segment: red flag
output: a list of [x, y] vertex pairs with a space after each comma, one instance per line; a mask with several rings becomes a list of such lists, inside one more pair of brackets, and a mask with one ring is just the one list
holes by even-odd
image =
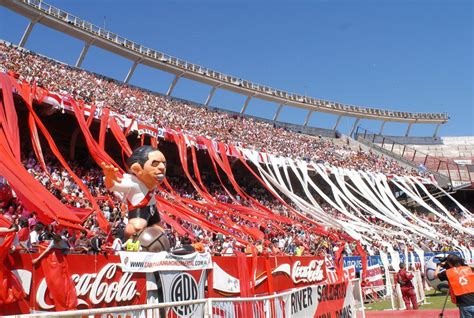
[[15, 233], [9, 233], [0, 247], [0, 306], [2, 306], [10, 304], [15, 303], [25, 298], [25, 294], [21, 285], [17, 278], [16, 278], [9, 268], [6, 263], [10, 248], [12, 244], [15, 237]]
[[47, 256], [40, 261], [42, 269], [44, 273], [50, 297], [54, 302], [56, 310], [60, 311], [76, 309], [78, 302], [75, 286], [70, 275], [67, 262], [61, 251], [53, 248], [47, 255]]
[[[252, 288], [249, 275], [246, 255], [243, 253], [235, 250], [234, 252], [237, 257], [237, 265], [239, 274], [240, 290], [240, 297], [250, 297]], [[244, 302], [242, 309], [244, 314], [243, 317], [253, 317], [252, 308], [248, 302]]]
[[99, 146], [100, 148], [105, 149], [105, 139], [107, 127], [109, 119], [109, 110], [108, 108], [104, 108], [102, 111], [100, 127], [99, 138]]
[[359, 241], [356, 241], [356, 248], [361, 258], [362, 266], [362, 271], [363, 269], [362, 275], [362, 279], [364, 279], [367, 272], [367, 254], [365, 250], [362, 247]]
[[[60, 223], [64, 220], [77, 223], [79, 219], [67, 211], [63, 211], [63, 206], [58, 199], [45, 188], [31, 175], [27, 171], [23, 166], [21, 162], [20, 153], [19, 128], [17, 115], [13, 98], [13, 87], [20, 93], [27, 88], [21, 88], [17, 82], [5, 75], [0, 73], [0, 85], [2, 88], [2, 100], [0, 100], [0, 154], [0, 174], [8, 180], [10, 185], [24, 205], [29, 210], [33, 210], [38, 211], [40, 220], [44, 223], [50, 222], [55, 219]], [[30, 97], [24, 99], [30, 107], [28, 101]]]
[[0, 214], [0, 227], [2, 227], [9, 228], [11, 225], [12, 224], [7, 218]]
[[343, 270], [344, 266], [342, 254], [344, 250], [346, 243], [347, 242], [342, 242], [342, 243], [338, 245], [338, 250], [336, 251], [334, 259], [335, 259], [335, 266], [336, 272], [338, 276], [338, 281], [341, 281], [343, 276]]

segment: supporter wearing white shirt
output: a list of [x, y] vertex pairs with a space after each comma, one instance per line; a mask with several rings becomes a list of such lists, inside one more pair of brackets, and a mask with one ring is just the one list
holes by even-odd
[[223, 249], [222, 254], [224, 256], [230, 256], [234, 255], [233, 249], [232, 246], [228, 246], [228, 247]]
[[116, 252], [121, 251], [122, 249], [122, 242], [120, 238], [116, 237], [113, 242], [112, 245], [112, 249]]
[[29, 239], [29, 246], [31, 247], [36, 245], [39, 244], [39, 237], [43, 230], [44, 229], [43, 224], [39, 223], [37, 225], [36, 223], [34, 230], [30, 232]]
[[278, 249], [279, 247], [282, 251], [284, 249], [286, 240], [284, 239], [286, 238], [280, 238], [278, 242]]
[[35, 230], [30, 233], [30, 239], [29, 237], [30, 243], [30, 245], [33, 245], [39, 243], [38, 236], [39, 238], [39, 236], [36, 230]]
[[111, 215], [110, 211], [110, 207], [106, 204], [105, 204], [102, 209], [103, 213], [105, 218], [110, 221], [110, 215]]
[[230, 256], [234, 255], [233, 248], [233, 246], [235, 242], [231, 241], [230, 242], [230, 238], [226, 238], [225, 242], [222, 245], [223, 249], [222, 250], [222, 255], [225, 256]]

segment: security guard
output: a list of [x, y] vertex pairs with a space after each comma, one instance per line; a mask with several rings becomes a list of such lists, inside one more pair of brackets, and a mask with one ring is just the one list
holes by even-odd
[[127, 251], [133, 251], [137, 252], [140, 251], [141, 247], [140, 241], [138, 239], [138, 233], [134, 233], [123, 245], [123, 246], [126, 250]]

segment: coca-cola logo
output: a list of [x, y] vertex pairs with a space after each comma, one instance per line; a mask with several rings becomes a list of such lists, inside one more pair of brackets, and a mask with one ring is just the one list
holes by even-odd
[[300, 283], [310, 283], [319, 282], [324, 280], [324, 270], [323, 266], [324, 264], [324, 260], [312, 260], [307, 266], [301, 265], [301, 261], [297, 260], [294, 264], [292, 270], [292, 276], [291, 274], [292, 279], [295, 284]]
[[[132, 300], [137, 294], [136, 281], [131, 280], [132, 273], [124, 273], [118, 281], [113, 281], [116, 275], [117, 269], [121, 264], [111, 263], [104, 266], [98, 273], [74, 274], [71, 277], [76, 286], [76, 291], [78, 298], [78, 306], [84, 305], [89, 308], [96, 305], [103, 303], [107, 304], [112, 303], [126, 302]], [[43, 278], [37, 290], [36, 296], [36, 300], [39, 306], [43, 309], [53, 309], [55, 304], [49, 304], [45, 299], [47, 288], [46, 280]]]

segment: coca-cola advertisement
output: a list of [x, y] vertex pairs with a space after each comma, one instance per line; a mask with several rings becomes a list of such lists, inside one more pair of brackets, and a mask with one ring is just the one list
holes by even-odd
[[241, 285], [246, 284], [245, 280], [249, 280], [250, 289], [254, 295], [261, 295], [288, 290], [293, 288], [316, 284], [324, 282], [327, 278], [325, 261], [323, 257], [301, 257], [279, 256], [277, 257], [259, 257], [255, 259], [251, 257], [246, 257], [246, 275], [242, 275], [243, 271], [237, 264], [237, 257], [213, 257], [214, 265], [212, 276], [213, 288], [210, 294], [214, 297], [229, 297], [242, 296]]
[[[18, 279], [26, 295], [27, 311], [11, 308], [8, 313], [21, 313], [68, 310], [64, 306], [70, 306], [69, 309], [85, 309], [147, 304], [147, 273], [130, 271], [122, 268], [121, 258], [117, 255], [66, 255], [61, 259], [44, 260], [34, 265], [32, 261], [36, 255], [15, 253], [10, 256], [11, 263], [9, 267]], [[171, 271], [175, 267], [163, 268], [159, 271], [165, 297], [165, 301], [187, 300], [205, 297], [225, 297], [240, 296], [244, 297], [276, 293], [299, 287], [309, 286], [325, 282], [327, 277], [325, 260], [321, 257], [292, 257], [288, 256], [272, 257], [249, 257], [248, 256], [212, 257], [212, 272], [208, 276], [208, 285], [212, 286], [205, 296], [204, 289], [206, 278], [205, 271], [211, 266], [206, 262], [192, 258], [195, 263], [206, 268], [198, 271], [200, 275], [194, 275], [193, 270]], [[206, 255], [197, 255], [201, 258]]]
[[[128, 273], [122, 272], [119, 257], [114, 255], [105, 256], [101, 255], [64, 255], [68, 271], [76, 288], [77, 300], [77, 309], [100, 308], [107, 307], [145, 304], [147, 300], [146, 273]], [[32, 254], [13, 254], [14, 273], [19, 279], [27, 296], [26, 300], [29, 304], [31, 311], [58, 311], [56, 307], [47, 283], [47, 275], [44, 271], [44, 267], [40, 265], [32, 265]]]

